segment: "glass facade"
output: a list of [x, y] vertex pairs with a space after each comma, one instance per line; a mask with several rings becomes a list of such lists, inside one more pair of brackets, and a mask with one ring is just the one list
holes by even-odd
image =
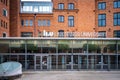
[[26, 2], [22, 1], [21, 4], [21, 13], [52, 13], [53, 7], [53, 3], [51, 2]]
[[8, 61], [18, 61], [23, 64], [23, 69], [44, 70], [79, 70], [83, 69], [98, 70], [116, 70], [120, 69], [120, 39], [116, 38], [112, 39], [104, 38], [106, 39], [101, 38], [103, 39], [84, 39], [76, 38], [78, 39], [68, 38], [27, 38], [1, 38], [0, 41], [0, 63]]

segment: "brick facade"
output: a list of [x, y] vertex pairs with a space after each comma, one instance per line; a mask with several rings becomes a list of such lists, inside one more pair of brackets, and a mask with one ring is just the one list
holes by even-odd
[[[8, 38], [9, 36], [9, 0], [1, 0], [0, 3], [0, 37], [4, 37], [3, 36], [4, 33]], [[7, 12], [6, 16], [3, 15], [3, 10], [7, 11]]]
[[[107, 33], [106, 37], [110, 37], [110, 38], [114, 36], [113, 32], [115, 31], [113, 30], [120, 30], [120, 27], [118, 26], [114, 26], [113, 23], [113, 14], [116, 12], [120, 12], [120, 8], [113, 8], [113, 2], [117, 0], [52, 0], [53, 4], [53, 12], [49, 14], [25, 13], [21, 13], [20, 10], [20, 0], [10, 0], [10, 36], [13, 37], [21, 37], [21, 33], [24, 32], [29, 32], [33, 33], [34, 38], [39, 36], [39, 32], [43, 32], [44, 30], [50, 32], [58, 32], [59, 30], [63, 30], [65, 32], [101, 32], [103, 31]], [[101, 14], [106, 14], [106, 26], [104, 27], [99, 27], [98, 24], [98, 15]], [[38, 24], [38, 20], [50, 20], [50, 26], [43, 26], [39, 27]], [[33, 21], [33, 25], [31, 26], [22, 26], [21, 24], [21, 20], [31, 20]], [[69, 27], [68, 24], [68, 16], [74, 16], [74, 25], [73, 27]], [[99, 10], [98, 7], [98, 3], [101, 2], [106, 2], [106, 9], [104, 10]], [[68, 4], [70, 3], [74, 3], [74, 8], [73, 10], [69, 10], [68, 8]], [[59, 11], [58, 6], [59, 3], [63, 3], [64, 5], [64, 9]], [[60, 16], [60, 15], [64, 16], [64, 22], [58, 22], [58, 16]], [[0, 8], [1, 10], [1, 6], [0, 4]], [[2, 32], [1, 30], [0, 33]]]

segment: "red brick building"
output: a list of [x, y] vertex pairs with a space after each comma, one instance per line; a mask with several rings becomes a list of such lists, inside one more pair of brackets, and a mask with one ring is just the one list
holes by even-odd
[[[66, 37], [120, 37], [120, 13], [120, 1], [118, 0], [53, 0], [50, 2], [32, 1], [34, 2], [28, 1], [14, 0], [10, 0], [10, 36], [13, 37], [34, 37], [49, 36], [53, 37], [57, 36]], [[97, 32], [97, 36], [95, 35]]]
[[9, 0], [0, 0], [0, 37], [4, 37], [9, 36], [9, 15], [10, 17], [9, 10]]

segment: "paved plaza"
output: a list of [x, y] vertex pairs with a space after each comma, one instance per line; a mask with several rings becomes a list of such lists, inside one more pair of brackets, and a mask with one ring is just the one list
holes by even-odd
[[120, 80], [120, 71], [26, 71], [24, 72], [23, 73], [23, 74], [21, 78], [15, 80]]

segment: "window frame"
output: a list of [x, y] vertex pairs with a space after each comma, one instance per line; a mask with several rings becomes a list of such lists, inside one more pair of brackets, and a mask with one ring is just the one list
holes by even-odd
[[[107, 34], [106, 36], [106, 31], [98, 31], [98, 38], [106, 38]], [[99, 34], [102, 34], [102, 36], [99, 36]], [[103, 35], [104, 33], [104, 37]]]
[[115, 35], [115, 33], [119, 33], [120, 34], [120, 30], [114, 30], [113, 33], [113, 37], [118, 38], [120, 38], [120, 35], [119, 36]]
[[[74, 16], [68, 16], [68, 26], [70, 27], [74, 27]], [[72, 17], [72, 19], [69, 18]], [[71, 24], [72, 24], [72, 25], [71, 26]]]
[[[98, 2], [98, 10], [105, 10], [106, 8], [106, 2]], [[103, 5], [104, 5], [104, 6], [103, 7]], [[99, 9], [99, 7], [100, 7], [100, 8]]]
[[63, 15], [59, 15], [58, 18], [58, 22], [64, 22], [64, 16]]
[[8, 13], [6, 9], [4, 7], [3, 10], [3, 14], [2, 12], [3, 16], [7, 17], [8, 15]]
[[[113, 15], [113, 25], [116, 26], [120, 26], [119, 20], [120, 22], [120, 19], [119, 15], [120, 17], [120, 12], [116, 12], [118, 13], [115, 13]], [[115, 21], [116, 19], [117, 23], [115, 25]], [[117, 15], [115, 18], [115, 14]]]
[[[113, 4], [113, 8], [120, 8], [119, 4], [120, 2], [119, 0], [118, 1], [114, 1]], [[117, 5], [115, 7], [115, 2]]]
[[74, 3], [68, 3], [68, 10], [74, 10], [75, 8], [75, 7]]
[[58, 8], [59, 10], [63, 10], [64, 8], [64, 3], [58, 3]]
[[[106, 14], [105, 13], [104, 14], [98, 14], [98, 27], [106, 27]], [[101, 19], [99, 19], [99, 16], [101, 16]], [[102, 17], [105, 16], [105, 18]], [[105, 23], [104, 22], [105, 22]], [[104, 25], [105, 24], [105, 25]]]

